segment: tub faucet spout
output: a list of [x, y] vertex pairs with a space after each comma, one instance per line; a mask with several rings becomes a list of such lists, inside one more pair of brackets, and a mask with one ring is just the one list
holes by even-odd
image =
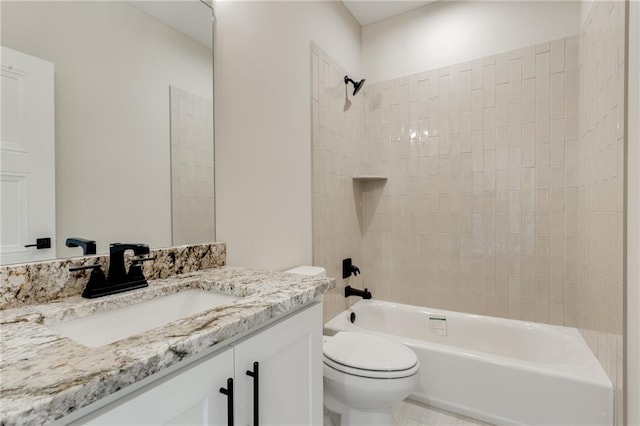
[[344, 295], [345, 293], [345, 298], [351, 296], [358, 296], [363, 298], [364, 299], [371, 299], [372, 297], [372, 293], [367, 290], [369, 289], [365, 288], [364, 290], [360, 290], [353, 288], [350, 286], [346, 286], [345, 288]]

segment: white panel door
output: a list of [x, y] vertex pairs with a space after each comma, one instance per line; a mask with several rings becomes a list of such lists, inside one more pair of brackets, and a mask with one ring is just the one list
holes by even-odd
[[[322, 313], [321, 304], [317, 304], [294, 316], [261, 332], [255, 336], [235, 346], [236, 422], [238, 426], [255, 425], [254, 418], [257, 407], [260, 426], [301, 426], [322, 425]], [[255, 379], [247, 375], [247, 371], [254, 372], [254, 362], [258, 362], [259, 372], [259, 396], [256, 408], [253, 395]]]
[[[0, 264], [20, 263], [55, 258], [55, 225], [54, 112], [54, 67], [52, 63], [1, 46], [1, 74], [0, 91], [1, 95], [0, 146], [0, 223]], [[42, 249], [24, 246], [36, 243], [37, 238], [51, 238], [51, 249]]]
[[233, 348], [230, 349], [178, 371], [167, 377], [156, 382], [89, 416], [79, 420], [74, 425], [86, 424], [91, 425], [171, 425], [194, 426], [224, 426], [228, 425], [227, 406], [227, 398], [219, 389], [227, 386], [227, 379], [233, 377]]

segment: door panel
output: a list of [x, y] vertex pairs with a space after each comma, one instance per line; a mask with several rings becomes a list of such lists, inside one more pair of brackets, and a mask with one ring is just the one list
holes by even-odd
[[214, 357], [177, 372], [130, 395], [123, 398], [123, 402], [106, 408], [87, 418], [80, 419], [76, 424], [104, 425], [142, 425], [227, 426], [227, 397], [219, 392], [220, 387], [226, 386], [227, 378], [233, 377], [233, 349], [228, 349]]
[[25, 218], [27, 207], [27, 195], [26, 190], [27, 182], [27, 176], [16, 174], [0, 173], [0, 201], [2, 206], [1, 227], [0, 242], [3, 252], [17, 252], [24, 250], [25, 232]]
[[259, 362], [259, 426], [312, 425], [320, 425], [322, 421], [322, 365], [321, 356], [322, 334], [321, 305], [318, 304], [278, 324], [239, 344], [235, 348], [236, 393], [236, 425], [253, 425], [253, 391], [254, 379], [246, 375], [246, 370], [253, 370], [253, 362]]
[[[0, 189], [1, 193], [0, 264], [27, 262], [55, 258], [55, 179], [54, 156], [54, 89], [53, 64], [2, 46], [0, 90], [1, 94], [0, 147]], [[39, 249], [24, 246], [46, 237], [51, 238], [54, 243], [50, 249]]]

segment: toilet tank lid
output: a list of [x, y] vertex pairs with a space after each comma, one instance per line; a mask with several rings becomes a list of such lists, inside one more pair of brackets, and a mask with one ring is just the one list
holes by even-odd
[[326, 278], [326, 272], [325, 268], [321, 267], [311, 266], [300, 266], [295, 268], [284, 271], [288, 273], [310, 276], [316, 278]]

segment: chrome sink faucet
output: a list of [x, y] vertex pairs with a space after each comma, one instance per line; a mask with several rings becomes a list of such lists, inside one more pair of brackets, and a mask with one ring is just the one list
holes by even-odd
[[[142, 270], [142, 262], [153, 260], [156, 258], [150, 255], [150, 250], [148, 245], [139, 243], [132, 244], [112, 243], [110, 247], [109, 270], [108, 275], [106, 279], [99, 264], [89, 265], [71, 268], [68, 270], [73, 271], [92, 269], [89, 281], [81, 295], [86, 298], [94, 298], [146, 287], [148, 284]], [[127, 250], [132, 250], [134, 255], [131, 266], [126, 271], [124, 255]]]

